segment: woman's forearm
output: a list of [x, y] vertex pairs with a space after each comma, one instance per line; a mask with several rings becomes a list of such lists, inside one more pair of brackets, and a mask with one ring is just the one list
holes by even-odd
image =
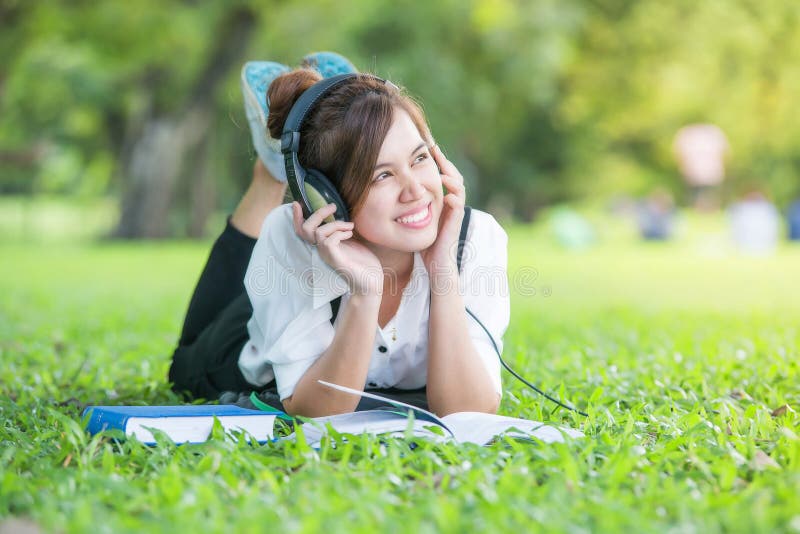
[[473, 411], [492, 413], [497, 411], [500, 398], [484, 365], [469, 335], [466, 315], [462, 296], [458, 293], [458, 279], [454, 278], [448, 283], [437, 283], [437, 290], [431, 291], [431, 302], [429, 327], [427, 393], [429, 405], [432, 411], [441, 416], [456, 412]]
[[332, 343], [319, 359], [308, 369], [296, 386], [292, 395], [283, 400], [284, 407], [289, 414], [315, 417], [350, 412], [354, 410], [360, 399], [354, 395], [337, 391], [319, 384], [317, 380], [323, 380], [356, 389], [363, 390], [365, 384], [372, 352], [381, 299], [380, 295], [354, 295], [349, 300], [341, 315]]

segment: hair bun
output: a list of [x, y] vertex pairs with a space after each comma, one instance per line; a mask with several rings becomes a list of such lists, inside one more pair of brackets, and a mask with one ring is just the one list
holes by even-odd
[[280, 139], [288, 115], [294, 104], [303, 92], [322, 79], [321, 75], [313, 70], [301, 68], [284, 74], [273, 80], [268, 89], [267, 98], [269, 109], [267, 125], [270, 136], [275, 139]]

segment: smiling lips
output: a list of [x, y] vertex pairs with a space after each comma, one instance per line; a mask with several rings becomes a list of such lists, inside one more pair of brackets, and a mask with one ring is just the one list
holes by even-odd
[[431, 204], [429, 203], [426, 207], [413, 214], [395, 219], [395, 221], [406, 227], [413, 228], [424, 228], [430, 221], [432, 216], [431, 209]]

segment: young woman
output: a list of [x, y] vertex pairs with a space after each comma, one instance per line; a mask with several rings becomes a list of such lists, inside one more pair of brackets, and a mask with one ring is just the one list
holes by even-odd
[[[264, 150], [259, 150], [252, 183], [213, 248], [192, 299], [170, 372], [174, 389], [209, 399], [225, 391], [272, 391], [275, 404], [291, 414], [322, 416], [368, 407], [358, 397], [320, 385], [318, 379], [362, 390], [372, 390], [429, 408], [440, 415], [461, 411], [496, 412], [501, 395], [500, 364], [487, 334], [465, 311], [465, 305], [483, 322], [502, 351], [502, 337], [509, 321], [505, 232], [488, 213], [472, 210], [460, 275], [456, 267], [455, 250], [464, 214], [465, 193], [462, 175], [434, 143], [420, 108], [396, 87], [364, 74], [337, 86], [312, 108], [302, 128], [299, 159], [304, 168], [318, 169], [334, 183], [349, 208], [351, 222], [332, 221], [333, 204], [320, 209], [304, 220], [299, 203], [281, 204], [286, 188], [284, 171], [273, 160], [269, 170], [262, 162]], [[288, 72], [272, 69], [268, 92], [268, 131], [274, 140], [279, 138], [290, 109], [299, 96], [323, 77], [319, 72], [308, 68]], [[333, 325], [331, 302], [342, 297]]]

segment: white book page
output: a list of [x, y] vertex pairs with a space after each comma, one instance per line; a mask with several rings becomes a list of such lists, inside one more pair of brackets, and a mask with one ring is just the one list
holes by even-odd
[[443, 420], [434, 414], [421, 408], [376, 394], [370, 393], [331, 383], [318, 379], [318, 383], [337, 390], [359, 396], [382, 401], [406, 411], [410, 411], [414, 413], [417, 420], [422, 421], [428, 421], [428, 424], [433, 423], [443, 428], [448, 435], [455, 436], [451, 430]]
[[577, 430], [546, 425], [540, 422], [504, 416], [475, 412], [459, 412], [442, 417], [450, 428], [459, 442], [485, 445], [496, 436], [503, 435], [525, 438], [534, 437], [546, 443], [563, 442], [565, 435], [573, 438], [584, 437], [583, 433]]
[[[495, 437], [502, 434], [523, 438], [536, 438], [546, 443], [563, 442], [565, 435], [574, 438], [583, 437], [584, 433], [572, 429], [547, 425], [536, 421], [478, 412], [459, 412], [440, 418], [432, 413], [410, 405], [374, 394], [319, 380], [318, 382], [328, 387], [360, 396], [384, 401], [398, 407], [413, 411], [416, 418], [415, 425], [415, 435], [421, 435], [416, 429], [435, 436], [434, 432], [424, 431], [424, 426], [430, 426], [433, 421], [459, 442], [465, 442], [484, 445]], [[370, 431], [357, 424], [357, 414], [370, 412], [356, 412], [352, 414], [354, 426], [347, 433], [358, 433]], [[334, 428], [339, 429], [338, 423]]]
[[[302, 427], [307, 443], [313, 447], [317, 446], [327, 431], [328, 424], [338, 433], [349, 434], [364, 434], [398, 436], [403, 436], [409, 424], [407, 413], [398, 413], [382, 410], [362, 411], [310, 419]], [[413, 425], [413, 432], [415, 436], [443, 439], [449, 439], [429, 431], [426, 427], [436, 426], [432, 422], [415, 419]]]
[[380, 410], [372, 410], [361, 412], [355, 412], [311, 419], [304, 425], [304, 429], [309, 426], [325, 428], [329, 423], [334, 430], [340, 433], [358, 434], [367, 431], [374, 433], [401, 431], [405, 429], [407, 425], [406, 416], [402, 416]]
[[[132, 417], [128, 419], [126, 427], [126, 435], [133, 436], [143, 443], [150, 444], [155, 443], [155, 438], [149, 428], [157, 429], [164, 432], [177, 444], [188, 442], [197, 443], [206, 441], [210, 435], [213, 425], [214, 416], [200, 416], [196, 417]], [[226, 432], [234, 431], [243, 431], [262, 442], [269, 441], [273, 436], [273, 426], [276, 415], [265, 415], [237, 416], [223, 416], [218, 418]]]

